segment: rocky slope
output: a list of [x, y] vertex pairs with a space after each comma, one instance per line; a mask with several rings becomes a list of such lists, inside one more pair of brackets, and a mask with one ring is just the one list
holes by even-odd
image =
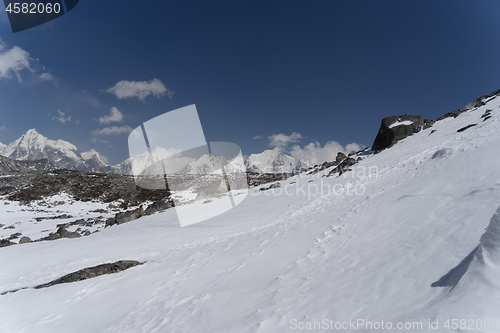
[[56, 167], [51, 163], [50, 163], [48, 159], [44, 159], [31, 161], [20, 161], [14, 160], [0, 155], [0, 173], [11, 172], [39, 171], [46, 170], [52, 170]]

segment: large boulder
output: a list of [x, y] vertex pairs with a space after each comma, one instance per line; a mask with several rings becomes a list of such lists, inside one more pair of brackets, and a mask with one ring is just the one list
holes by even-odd
[[405, 115], [400, 116], [392, 116], [384, 118], [376, 138], [372, 146], [372, 151], [380, 151], [393, 145], [397, 142], [409, 136], [433, 125], [435, 121], [422, 118], [421, 116]]
[[111, 218], [106, 221], [106, 227], [111, 226], [117, 224], [121, 224], [129, 222], [137, 219], [143, 215], [144, 211], [141, 205], [140, 207], [134, 210], [125, 212], [117, 213], [114, 218]]
[[172, 203], [167, 201], [168, 202], [162, 201], [156, 201], [149, 205], [144, 212], [144, 215], [151, 215], [156, 213], [167, 209], [173, 207]]

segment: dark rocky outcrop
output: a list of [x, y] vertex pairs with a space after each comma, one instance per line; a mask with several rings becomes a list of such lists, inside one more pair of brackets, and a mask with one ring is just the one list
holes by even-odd
[[339, 151], [336, 157], [336, 160], [335, 161], [337, 166], [339, 164], [347, 158], [347, 157], [344, 153], [340, 152]]
[[96, 266], [80, 270], [66, 275], [58, 279], [52, 281], [48, 283], [40, 285], [35, 287], [35, 289], [39, 289], [48, 287], [53, 286], [59, 284], [75, 282], [97, 277], [102, 275], [116, 273], [130, 268], [139, 265], [144, 264], [136, 261], [135, 261], [122, 260], [114, 263], [103, 264]]
[[141, 205], [140, 207], [134, 210], [125, 212], [117, 213], [114, 218], [111, 218], [106, 221], [106, 227], [108, 227], [117, 224], [121, 224], [129, 222], [137, 219], [143, 215], [144, 211]]
[[[421, 116], [404, 115], [402, 116], [393, 116], [387, 117], [382, 120], [381, 126], [372, 147], [372, 151], [380, 151], [392, 146], [397, 142], [409, 136], [433, 125], [435, 121], [422, 118]], [[403, 124], [390, 127], [399, 122], [412, 122], [409, 124]]]

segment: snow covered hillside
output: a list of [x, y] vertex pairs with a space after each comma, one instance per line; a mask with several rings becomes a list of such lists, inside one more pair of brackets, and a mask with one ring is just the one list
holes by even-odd
[[[353, 332], [394, 331], [401, 325], [409, 332], [491, 332], [500, 331], [500, 173], [498, 152], [500, 145], [500, 98], [492, 97], [482, 106], [453, 117], [446, 118], [376, 154], [365, 153], [362, 160], [340, 176], [325, 177], [333, 167], [308, 175], [304, 173], [280, 182], [282, 187], [264, 191], [252, 187], [245, 201], [222, 215], [185, 228], [179, 227], [175, 211], [171, 209], [124, 224], [112, 226], [86, 237], [14, 245], [0, 249], [0, 293], [18, 290], [0, 295], [0, 332], [285, 332], [301, 331], [314, 332], [326, 331]], [[81, 269], [120, 260], [134, 260], [145, 263], [122, 272], [41, 289], [32, 288]], [[20, 220], [25, 212], [4, 207], [1, 219]], [[68, 212], [78, 216], [80, 205], [67, 207]], [[469, 320], [461, 327], [460, 319]], [[429, 329], [429, 322], [438, 328]]]

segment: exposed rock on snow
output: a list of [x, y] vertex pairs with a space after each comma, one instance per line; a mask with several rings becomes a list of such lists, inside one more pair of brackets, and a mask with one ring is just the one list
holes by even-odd
[[160, 212], [169, 208], [173, 207], [173, 206], [170, 202], [160, 201], [156, 201], [149, 205], [144, 212], [143, 216], [144, 215], [150, 215]]
[[28, 237], [24, 236], [26, 237], [22, 237], [19, 241], [19, 244], [23, 244], [32, 242], [32, 240]]
[[476, 124], [470, 124], [457, 130], [457, 132], [462, 132], [472, 127], [478, 125]]
[[39, 289], [48, 287], [53, 286], [59, 284], [75, 282], [84, 280], [96, 277], [107, 274], [111, 274], [126, 270], [133, 267], [144, 264], [137, 261], [125, 260], [121, 260], [113, 263], [102, 264], [97, 266], [83, 269], [66, 275], [60, 278], [45, 284], [40, 285], [35, 287], [35, 289]]
[[259, 189], [259, 191], [264, 191], [272, 189], [281, 188], [282, 186], [280, 182], [279, 182], [271, 184], [269, 187], [264, 187]]

